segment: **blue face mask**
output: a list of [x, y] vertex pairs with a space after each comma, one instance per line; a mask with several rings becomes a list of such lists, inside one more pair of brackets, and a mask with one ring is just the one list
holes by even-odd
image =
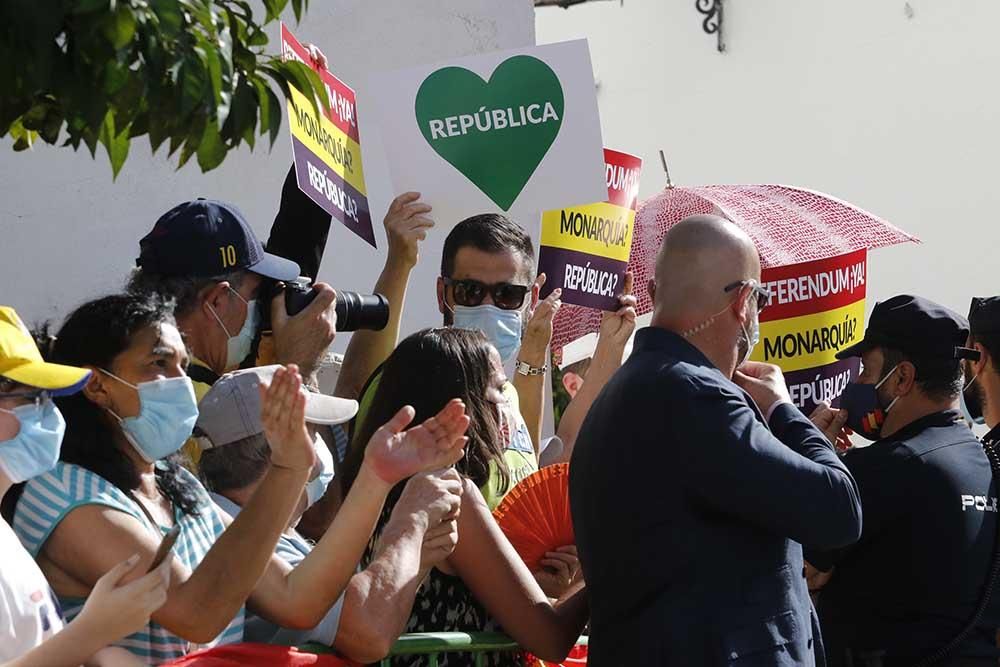
[[317, 433], [314, 443], [314, 449], [321, 467], [317, 476], [306, 484], [305, 490], [307, 497], [307, 509], [311, 507], [325, 495], [327, 489], [335, 474], [332, 454], [324, 440]]
[[454, 315], [453, 326], [462, 329], [482, 331], [498, 351], [504, 365], [514, 358], [520, 348], [522, 328], [522, 318], [520, 310], [505, 310], [489, 304], [470, 307], [456, 305], [453, 310]]
[[247, 301], [236, 291], [230, 288], [231, 292], [241, 301], [245, 304], [247, 311], [246, 317], [242, 328], [235, 336], [231, 335], [223, 322], [213, 308], [209, 305], [210, 310], [227, 336], [227, 349], [226, 370], [235, 369], [248, 357], [252, 349], [253, 341], [257, 332], [260, 316], [257, 299]]
[[39, 475], [53, 468], [58, 460], [60, 447], [65, 430], [65, 422], [61, 414], [52, 401], [46, 397], [36, 404], [20, 406], [11, 410], [0, 408], [0, 412], [5, 412], [13, 415], [19, 420], [20, 430], [14, 438], [0, 443], [0, 468], [13, 483], [20, 483]]
[[186, 376], [143, 382], [134, 385], [102, 369], [103, 373], [138, 391], [140, 400], [140, 414], [135, 417], [122, 418], [110, 410], [119, 422], [126, 437], [143, 459], [150, 463], [167, 457], [179, 450], [191, 435], [198, 416], [197, 403], [191, 379]]
[[896, 371], [898, 364], [876, 384], [854, 382], [847, 385], [841, 395], [840, 400], [840, 408], [848, 412], [847, 425], [855, 432], [869, 440], [875, 441], [881, 438], [881, 431], [887, 414], [899, 398], [898, 396], [884, 407], [877, 391]]

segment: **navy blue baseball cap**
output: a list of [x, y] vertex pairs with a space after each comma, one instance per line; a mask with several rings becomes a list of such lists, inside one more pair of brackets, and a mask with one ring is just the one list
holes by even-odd
[[972, 299], [969, 315], [970, 330], [973, 335], [980, 334], [993, 334], [1000, 333], [1000, 296], [976, 297]]
[[140, 240], [140, 254], [135, 264], [148, 273], [170, 276], [212, 277], [240, 270], [245, 270], [277, 280], [288, 281], [296, 279], [300, 274], [300, 267], [294, 262], [266, 252], [240, 210], [230, 203], [200, 198], [176, 206], [159, 218], [150, 232]]
[[863, 340], [835, 354], [837, 358], [859, 357], [874, 347], [889, 347], [911, 354], [942, 358], [972, 358], [979, 355], [965, 346], [969, 333], [969, 322], [965, 317], [945, 307], [918, 296], [900, 295], [876, 304], [872, 312]]

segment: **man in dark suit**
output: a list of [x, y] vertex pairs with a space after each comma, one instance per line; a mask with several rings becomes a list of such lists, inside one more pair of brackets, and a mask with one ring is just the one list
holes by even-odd
[[[792, 405], [778, 367], [746, 361], [759, 336], [758, 314], [768, 298], [760, 286], [760, 259], [750, 238], [731, 223], [713, 216], [696, 216], [680, 222], [666, 234], [650, 289], [654, 302], [652, 326], [637, 333], [632, 356], [601, 393], [584, 423], [571, 464], [570, 494], [577, 545], [589, 591], [592, 613], [590, 660], [595, 667], [618, 665], [810, 665], [822, 660], [821, 638], [806, 586], [801, 543], [830, 549], [855, 542], [861, 533], [861, 509], [856, 485], [824, 434]], [[837, 433], [844, 421], [825, 425]]]

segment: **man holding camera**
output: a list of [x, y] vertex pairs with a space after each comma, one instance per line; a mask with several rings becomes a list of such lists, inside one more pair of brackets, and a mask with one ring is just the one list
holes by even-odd
[[[274, 281], [293, 281], [301, 271], [296, 263], [266, 252], [242, 213], [230, 203], [199, 198], [179, 205], [164, 214], [140, 243], [138, 266], [130, 281], [129, 290], [154, 291], [176, 300], [175, 317], [193, 358], [189, 370], [199, 401], [222, 373], [240, 366], [249, 356], [259, 335], [263, 309], [270, 311], [274, 363], [297, 364], [307, 380], [314, 375], [335, 334], [335, 292], [328, 284], [316, 283], [313, 301], [294, 316], [288, 316], [283, 291], [269, 302], [266, 297], [273, 293]], [[196, 464], [199, 454], [196, 447], [185, 448]]]

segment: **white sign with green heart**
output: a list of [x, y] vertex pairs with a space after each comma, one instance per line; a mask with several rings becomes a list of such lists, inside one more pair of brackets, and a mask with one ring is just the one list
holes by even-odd
[[549, 45], [484, 54], [377, 75], [370, 81], [367, 93], [379, 128], [396, 193], [417, 190], [434, 209], [431, 215], [445, 233], [459, 221], [471, 215], [489, 212], [504, 213], [522, 225], [537, 240], [541, 210], [606, 199], [602, 141], [591, 62], [585, 39]]

